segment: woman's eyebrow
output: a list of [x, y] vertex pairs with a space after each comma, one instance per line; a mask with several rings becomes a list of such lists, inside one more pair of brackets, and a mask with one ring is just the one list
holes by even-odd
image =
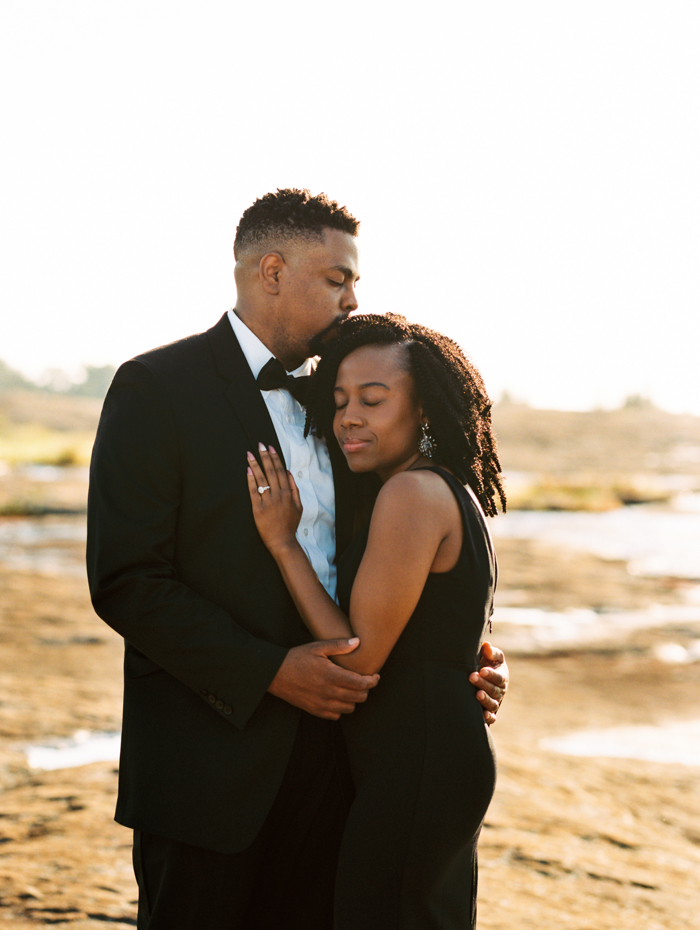
[[[359, 385], [359, 389], [364, 389], [370, 387], [376, 386], [384, 388], [390, 390], [389, 386], [382, 382], [374, 381], [372, 382], [366, 382]], [[338, 386], [334, 386], [334, 392], [337, 391], [345, 392], [345, 388]]]

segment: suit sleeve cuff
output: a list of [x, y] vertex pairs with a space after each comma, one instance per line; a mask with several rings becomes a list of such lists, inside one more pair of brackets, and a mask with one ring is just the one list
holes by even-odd
[[244, 728], [265, 697], [269, 686], [275, 677], [287, 654], [288, 648], [262, 640], [257, 640], [256, 645], [242, 674], [238, 676], [235, 697], [228, 704], [223, 698], [204, 692], [200, 692], [225, 718], [240, 729]]

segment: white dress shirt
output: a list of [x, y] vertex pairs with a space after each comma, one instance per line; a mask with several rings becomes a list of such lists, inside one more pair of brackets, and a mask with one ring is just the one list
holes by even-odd
[[[335, 494], [330, 459], [325, 442], [311, 435], [303, 437], [306, 416], [304, 408], [284, 388], [261, 392], [274, 426], [287, 467], [292, 473], [299, 490], [304, 512], [295, 536], [311, 563], [321, 583], [332, 598], [336, 597], [335, 540]], [[229, 320], [254, 377], [273, 356], [270, 351], [233, 311], [228, 310]], [[292, 375], [297, 376], [310, 374], [313, 369], [313, 360], [307, 359]]]

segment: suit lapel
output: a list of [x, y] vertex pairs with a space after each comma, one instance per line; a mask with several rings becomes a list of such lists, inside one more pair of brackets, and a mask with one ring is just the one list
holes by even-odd
[[224, 391], [225, 396], [248, 438], [250, 451], [257, 455], [259, 441], [274, 446], [284, 462], [279, 440], [263, 398], [226, 314], [220, 320], [220, 321], [206, 333], [211, 345], [216, 365], [220, 374], [229, 382]]

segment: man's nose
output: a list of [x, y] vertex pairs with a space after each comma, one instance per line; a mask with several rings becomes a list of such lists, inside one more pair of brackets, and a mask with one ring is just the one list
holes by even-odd
[[350, 284], [344, 289], [342, 307], [348, 315], [358, 309], [359, 303], [355, 291], [355, 284]]

